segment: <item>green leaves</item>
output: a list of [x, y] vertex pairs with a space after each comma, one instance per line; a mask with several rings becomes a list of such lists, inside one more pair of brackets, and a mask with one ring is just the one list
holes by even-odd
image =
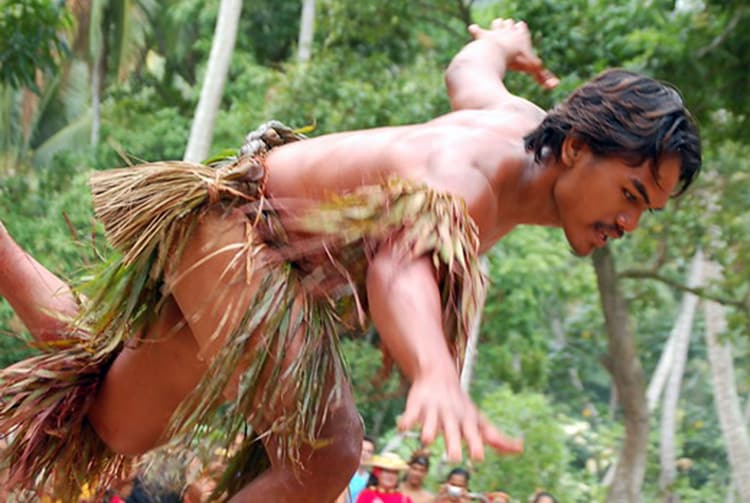
[[46, 0], [1, 0], [0, 6], [0, 83], [9, 85], [14, 88], [28, 87], [37, 94], [41, 93], [37, 80], [36, 70], [40, 70], [48, 75], [54, 73], [58, 67], [61, 57], [68, 55], [69, 49], [63, 31], [72, 27], [72, 18], [63, 3]]

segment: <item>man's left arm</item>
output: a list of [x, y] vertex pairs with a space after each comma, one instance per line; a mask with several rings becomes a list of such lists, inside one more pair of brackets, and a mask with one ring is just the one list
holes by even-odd
[[550, 89], [556, 86], [559, 80], [545, 68], [540, 58], [534, 53], [528, 28], [524, 22], [518, 22], [508, 19], [495, 19], [489, 30], [485, 30], [476, 25], [471, 25], [468, 29], [474, 40], [465, 46], [452, 60], [445, 73], [445, 81], [453, 110], [474, 109], [493, 109], [506, 105], [510, 100], [522, 100], [508, 91], [503, 82], [506, 72], [512, 70], [530, 74], [544, 87]]

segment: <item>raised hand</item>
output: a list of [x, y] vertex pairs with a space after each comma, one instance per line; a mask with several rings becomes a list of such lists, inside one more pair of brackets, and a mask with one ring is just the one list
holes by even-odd
[[559, 83], [559, 79], [551, 72], [545, 68], [541, 59], [536, 55], [532, 45], [530, 33], [525, 22], [521, 21], [517, 22], [511, 19], [498, 18], [492, 21], [490, 29], [486, 30], [475, 24], [469, 26], [468, 29], [474, 40], [487, 39], [501, 45], [507, 51], [508, 57], [507, 63], [509, 69], [530, 74], [539, 84], [548, 89], [556, 87]]

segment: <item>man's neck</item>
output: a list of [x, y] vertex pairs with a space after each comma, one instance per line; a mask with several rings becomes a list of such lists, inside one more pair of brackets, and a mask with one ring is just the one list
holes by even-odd
[[410, 482], [408, 480], [404, 482], [405, 487], [410, 490], [415, 492], [421, 490], [422, 486], [421, 482], [417, 484]]
[[507, 169], [497, 181], [495, 189], [497, 198], [499, 202], [499, 218], [503, 221], [513, 225], [527, 225], [560, 226], [560, 218], [553, 194], [555, 184], [560, 173], [560, 168], [554, 160], [546, 159], [538, 163], [529, 155], [525, 162], [515, 163]]

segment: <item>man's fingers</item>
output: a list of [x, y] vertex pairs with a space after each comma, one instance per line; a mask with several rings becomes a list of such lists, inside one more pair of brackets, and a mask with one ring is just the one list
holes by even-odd
[[413, 427], [415, 423], [419, 420], [420, 411], [420, 407], [417, 405], [415, 405], [413, 400], [407, 400], [406, 409], [399, 419], [398, 422], [398, 429], [401, 431], [405, 431]]
[[536, 81], [546, 89], [551, 89], [555, 87], [559, 84], [559, 79], [550, 71], [544, 67], [542, 60], [535, 55], [521, 55], [515, 60], [514, 69], [516, 69], [531, 74]]
[[426, 411], [422, 428], [421, 440], [424, 445], [428, 445], [432, 443], [437, 436], [439, 427], [438, 421], [439, 421], [438, 415], [435, 409], [430, 408]]
[[538, 83], [547, 89], [552, 89], [558, 85], [560, 81], [554, 74], [542, 66], [534, 75]]
[[523, 441], [520, 439], [514, 439], [503, 434], [492, 425], [484, 416], [480, 416], [479, 425], [480, 423], [480, 430], [485, 443], [486, 443], [502, 454], [520, 454], [523, 450]]
[[477, 461], [482, 461], [484, 458], [484, 454], [483, 441], [479, 430], [478, 423], [479, 416], [475, 413], [468, 413], [462, 422], [462, 427], [463, 437], [465, 438], [470, 458]]
[[442, 423], [446, 451], [449, 461], [454, 462], [460, 462], [462, 457], [461, 446], [461, 433], [457, 422], [452, 414], [443, 414]]
[[483, 30], [476, 24], [472, 24], [468, 26], [468, 30], [472, 38], [476, 39], [479, 37]]

